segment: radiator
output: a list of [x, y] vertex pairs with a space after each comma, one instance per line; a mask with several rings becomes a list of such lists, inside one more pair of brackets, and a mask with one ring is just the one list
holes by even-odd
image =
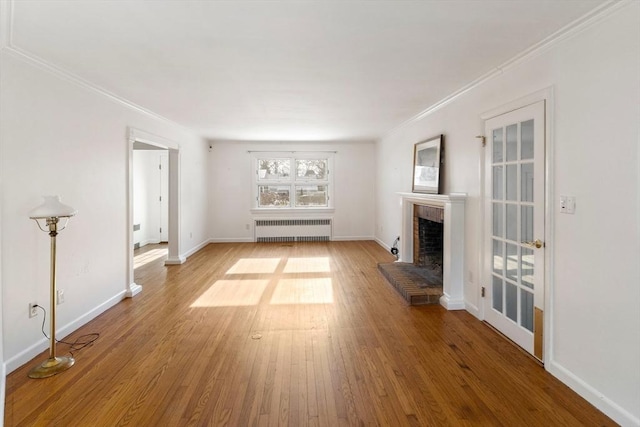
[[302, 242], [325, 241], [330, 241], [332, 236], [332, 219], [273, 219], [269, 220], [255, 220], [255, 242]]

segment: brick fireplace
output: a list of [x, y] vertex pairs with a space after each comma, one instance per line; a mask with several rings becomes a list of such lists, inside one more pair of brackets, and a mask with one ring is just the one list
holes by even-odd
[[[440, 252], [442, 259], [440, 264], [442, 283], [442, 295], [439, 299], [440, 304], [449, 310], [465, 309], [464, 296], [464, 219], [466, 194], [453, 194], [445, 195], [409, 193], [399, 193], [402, 200], [402, 225], [400, 255], [400, 262], [416, 264], [426, 262], [437, 271], [438, 259], [426, 254], [433, 252]], [[438, 228], [441, 228], [441, 240], [430, 238], [426, 248], [421, 249], [419, 244], [415, 244], [415, 239], [422, 233], [431, 237], [439, 233]], [[421, 232], [420, 223], [432, 222], [439, 225], [428, 224]]]
[[440, 278], [440, 282], [442, 281], [443, 255], [444, 209], [437, 207], [418, 205], [414, 205], [413, 226], [413, 235], [414, 245], [413, 256], [413, 265], [420, 268], [425, 268]]

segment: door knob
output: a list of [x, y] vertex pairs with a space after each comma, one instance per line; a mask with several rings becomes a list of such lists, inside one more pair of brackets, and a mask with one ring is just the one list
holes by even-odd
[[536, 241], [522, 242], [523, 244], [533, 248], [541, 248], [544, 246], [544, 242], [538, 239], [534, 240]]

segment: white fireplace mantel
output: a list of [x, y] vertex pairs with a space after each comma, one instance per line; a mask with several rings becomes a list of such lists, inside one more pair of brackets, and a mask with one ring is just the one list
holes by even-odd
[[441, 305], [450, 310], [464, 309], [464, 243], [465, 207], [466, 193], [453, 193], [448, 195], [411, 193], [398, 193], [402, 201], [402, 219], [401, 248], [399, 261], [413, 263], [413, 217], [414, 205], [431, 206], [444, 208], [443, 235], [443, 295], [440, 300]]

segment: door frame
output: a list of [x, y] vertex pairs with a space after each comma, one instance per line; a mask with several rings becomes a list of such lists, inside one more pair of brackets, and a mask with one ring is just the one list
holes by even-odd
[[128, 131], [128, 151], [127, 224], [127, 288], [125, 296], [132, 297], [141, 292], [142, 287], [134, 282], [133, 251], [134, 240], [133, 235], [133, 159], [134, 143], [142, 143], [168, 150], [169, 155], [168, 164], [169, 171], [168, 182], [168, 255], [165, 265], [181, 264], [185, 262], [185, 257], [180, 255], [181, 238], [180, 231], [180, 145], [173, 141], [129, 126]]
[[[485, 122], [490, 119], [545, 100], [545, 110], [544, 115], [545, 123], [544, 188], [545, 193], [544, 206], [545, 231], [544, 236], [545, 246], [544, 297], [543, 332], [543, 363], [550, 363], [553, 352], [553, 305], [554, 271], [555, 267], [553, 263], [554, 243], [554, 220], [553, 213], [555, 208], [554, 199], [554, 143], [553, 139], [554, 95], [554, 88], [551, 86], [485, 112], [480, 115], [482, 122], [482, 134], [484, 134]], [[485, 261], [489, 254], [485, 253], [485, 247], [484, 242], [487, 237], [485, 232], [486, 210], [487, 197], [485, 189], [485, 150], [490, 148], [487, 143], [480, 153], [480, 192], [480, 228], [478, 245], [479, 251], [478, 270], [481, 280], [477, 290], [478, 294], [480, 320], [485, 320], [485, 299], [482, 295], [482, 288], [488, 289], [488, 284], [485, 283], [484, 271]], [[484, 141], [490, 140], [486, 134]]]

